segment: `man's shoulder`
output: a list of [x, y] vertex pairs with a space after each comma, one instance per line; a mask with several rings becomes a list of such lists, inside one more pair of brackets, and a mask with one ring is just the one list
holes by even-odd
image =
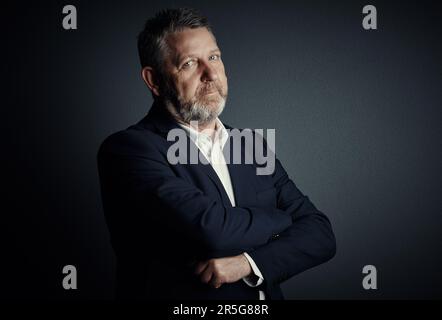
[[98, 155], [105, 154], [135, 155], [142, 153], [148, 153], [154, 151], [162, 144], [164, 144], [164, 138], [157, 133], [149, 129], [144, 127], [137, 123], [123, 130], [121, 130], [110, 135], [101, 143], [98, 153]]

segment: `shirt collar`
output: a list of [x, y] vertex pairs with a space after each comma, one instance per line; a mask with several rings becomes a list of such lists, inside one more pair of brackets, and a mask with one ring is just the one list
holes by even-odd
[[228, 133], [225, 127], [221, 121], [216, 117], [215, 126], [215, 131], [213, 137], [213, 141], [210, 135], [204, 132], [200, 132], [195, 129], [189, 125], [178, 122], [178, 123], [186, 132], [194, 142], [204, 141], [208, 142], [212, 144], [216, 141], [219, 140], [221, 148], [223, 148], [228, 139]]

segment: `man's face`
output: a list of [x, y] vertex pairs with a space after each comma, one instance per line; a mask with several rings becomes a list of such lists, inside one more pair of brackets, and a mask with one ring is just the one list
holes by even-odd
[[172, 104], [184, 122], [197, 121], [201, 123], [206, 123], [212, 121], [222, 112], [227, 98], [228, 86], [223, 63], [221, 59], [221, 52], [212, 33], [205, 28], [199, 28], [193, 29], [187, 28], [182, 31], [168, 35], [165, 40], [167, 48], [164, 53], [164, 65], [165, 87], [162, 92], [167, 102]]

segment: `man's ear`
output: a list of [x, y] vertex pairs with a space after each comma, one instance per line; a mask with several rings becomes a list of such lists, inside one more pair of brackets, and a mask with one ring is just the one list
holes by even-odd
[[156, 96], [160, 96], [159, 89], [159, 80], [157, 74], [153, 68], [148, 66], [145, 66], [141, 71], [141, 75], [144, 81], [148, 87], [153, 93]]

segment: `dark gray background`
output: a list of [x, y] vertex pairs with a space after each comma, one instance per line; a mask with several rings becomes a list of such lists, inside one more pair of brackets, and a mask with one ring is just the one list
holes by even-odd
[[[359, 299], [442, 298], [441, 257], [442, 248], [441, 155], [441, 6], [431, 1], [291, 1], [140, 1], [136, 2], [70, 1], [41, 4], [8, 4], [2, 10], [3, 52], [2, 155], [4, 183], [2, 214], [2, 297], [75, 299], [82, 298], [109, 298], [113, 297], [115, 261], [102, 211], [96, 167], [96, 151], [105, 137], [136, 122], [148, 111], [152, 100], [141, 79], [135, 39], [145, 20], [163, 7], [188, 5], [201, 10], [213, 24], [229, 78], [230, 96], [221, 120], [234, 127], [276, 128], [276, 151], [285, 168], [298, 186], [331, 220], [337, 237], [338, 253], [332, 261], [296, 276], [282, 285], [287, 299]], [[73, 3], [78, 8], [78, 31], [62, 30], [62, 6]], [[78, 271], [78, 291], [64, 291], [61, 286], [63, 265], [74, 264]], [[362, 267], [369, 263], [378, 268], [378, 291], [365, 291], [362, 287]], [[376, 5], [378, 12], [378, 31], [362, 30], [362, 7], [367, 4]]]

